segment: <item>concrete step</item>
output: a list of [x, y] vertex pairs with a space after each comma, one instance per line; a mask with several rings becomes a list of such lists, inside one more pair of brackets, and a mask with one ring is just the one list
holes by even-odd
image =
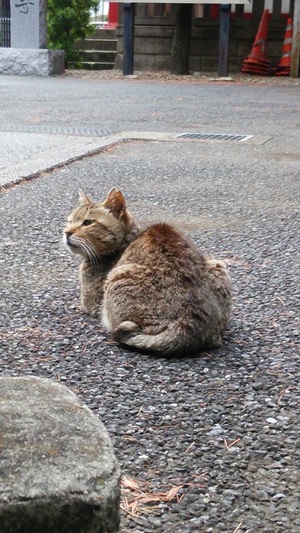
[[82, 61], [87, 62], [113, 63], [115, 62], [116, 52], [116, 51], [105, 50], [101, 51], [97, 50], [83, 50], [82, 52], [81, 50], [81, 55]]
[[82, 68], [92, 70], [104, 70], [113, 69], [114, 67], [117, 51], [117, 44], [116, 31], [113, 29], [108, 29], [98, 28], [95, 32], [86, 39], [78, 41], [75, 46], [81, 52]]
[[116, 51], [117, 49], [117, 39], [103, 39], [89, 38], [87, 39], [78, 41], [76, 44], [76, 48], [82, 50], [103, 50]]
[[115, 29], [111, 29], [97, 28], [93, 34], [89, 36], [89, 38], [104, 39], [116, 39], [116, 31]]
[[112, 70], [114, 67], [114, 63], [102, 62], [83, 62], [82, 65], [82, 69], [91, 70]]

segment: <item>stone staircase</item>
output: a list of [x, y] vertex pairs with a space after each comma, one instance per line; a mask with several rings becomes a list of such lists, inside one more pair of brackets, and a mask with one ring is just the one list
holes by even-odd
[[82, 65], [82, 69], [93, 70], [109, 70], [114, 68], [117, 51], [117, 44], [116, 31], [113, 29], [98, 28], [88, 39], [77, 41], [76, 46], [81, 51]]

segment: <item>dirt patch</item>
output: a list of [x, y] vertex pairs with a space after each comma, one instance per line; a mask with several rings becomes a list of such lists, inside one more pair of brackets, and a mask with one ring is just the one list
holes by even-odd
[[108, 70], [94, 71], [79, 69], [81, 70], [66, 70], [64, 76], [79, 78], [107, 80], [118, 80], [123, 79], [135, 81], [156, 81], [163, 82], [198, 83], [241, 83], [265, 85], [280, 86], [300, 86], [300, 78], [293, 78], [281, 76], [260, 76], [238, 73], [233, 73], [227, 78], [221, 78], [212, 72], [202, 72], [184, 76], [174, 75], [167, 71], [135, 71], [133, 75], [124, 76], [121, 70]]

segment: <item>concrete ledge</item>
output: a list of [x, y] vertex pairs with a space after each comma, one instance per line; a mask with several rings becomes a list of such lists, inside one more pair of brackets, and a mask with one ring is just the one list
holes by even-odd
[[63, 74], [65, 69], [65, 54], [63, 50], [37, 49], [5, 48], [0, 48], [0, 74], [11, 75], [17, 75], [26, 76], [28, 75], [47, 76]]
[[117, 533], [119, 524], [120, 472], [107, 431], [94, 414], [84, 405], [64, 386], [46, 379], [32, 377], [8, 378], [0, 378], [0, 473], [0, 533]]

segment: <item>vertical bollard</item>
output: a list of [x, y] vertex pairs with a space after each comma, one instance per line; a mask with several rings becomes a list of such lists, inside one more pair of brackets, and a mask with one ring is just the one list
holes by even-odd
[[123, 75], [133, 75], [134, 53], [134, 3], [124, 3], [123, 33]]
[[226, 77], [228, 76], [228, 66], [229, 44], [229, 38], [230, 16], [230, 4], [221, 4], [220, 8], [219, 29], [219, 42], [218, 65], [218, 75]]

